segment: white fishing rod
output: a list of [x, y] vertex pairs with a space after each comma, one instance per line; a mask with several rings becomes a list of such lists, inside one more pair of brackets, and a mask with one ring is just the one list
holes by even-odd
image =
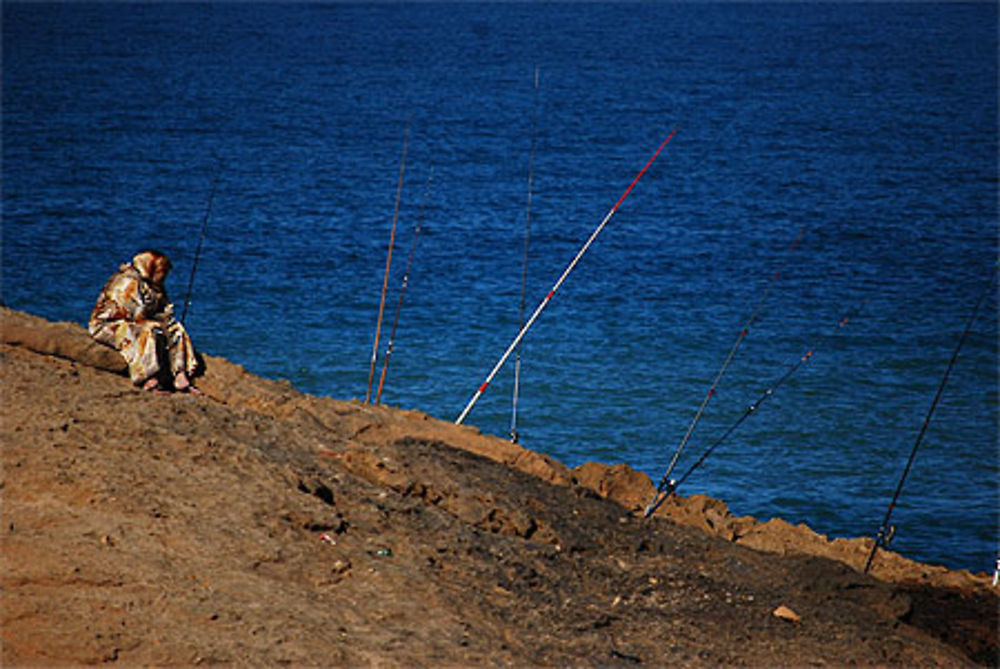
[[496, 364], [485, 380], [477, 390], [455, 422], [461, 424], [510, 355], [521, 341], [527, 332], [585, 253], [616, 212], [618, 208], [672, 138], [676, 131], [674, 128], [633, 180], [615, 204], [609, 211], [574, 258], [570, 263], [525, 324], [521, 328], [517, 335]]

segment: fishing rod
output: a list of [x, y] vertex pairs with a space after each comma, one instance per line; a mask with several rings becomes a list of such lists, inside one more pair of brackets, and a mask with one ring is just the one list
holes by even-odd
[[537, 307], [527, 322], [523, 325], [515, 338], [470, 400], [454, 423], [461, 424], [512, 352], [519, 343], [579, 261], [600, 233], [616, 212], [618, 208], [672, 138], [676, 131], [675, 127], [635, 177], [631, 183], [607, 214]]
[[379, 341], [389, 277], [399, 210], [409, 136], [409, 123], [408, 121], [405, 131], [394, 212], [390, 235], [383, 286], [380, 301], [376, 331], [373, 345], [365, 404], [370, 402], [375, 370], [377, 361]]
[[374, 404], [379, 404], [390, 358], [393, 351], [393, 346], [405, 293], [408, 286], [410, 271], [422, 226], [423, 214], [433, 175], [433, 166], [426, 182], [424, 195], [422, 200], [405, 270], [397, 303], [393, 323], [388, 342]]
[[774, 285], [780, 277], [784, 268], [788, 261], [788, 256], [798, 245], [805, 231], [804, 227], [799, 232], [789, 248], [788, 253], [776, 272], [772, 276], [753, 308], [750, 315], [733, 344], [723, 364], [717, 373], [709, 389], [673, 456], [658, 486], [658, 492], [662, 492], [669, 484], [670, 476], [693, 432], [708, 404], [715, 394], [716, 389], [757, 317], [764, 302]]
[[208, 221], [211, 213], [214, 199], [221, 174], [222, 166], [220, 162], [217, 166], [213, 183], [205, 213], [203, 219], [198, 243], [196, 249], [188, 284], [180, 321], [183, 324], [186, 320], [186, 313], [191, 301], [193, 286], [197, 267], [206, 233]]
[[887, 546], [889, 540], [894, 533], [894, 529], [888, 524], [907, 477], [913, 464], [919, 447], [930, 423], [933, 414], [938, 404], [961, 349], [968, 337], [978, 314], [980, 308], [994, 282], [1000, 263], [996, 263], [992, 272], [970, 315], [965, 328], [956, 346], [912, 448], [910, 454], [867, 559], [863, 572], [867, 574], [870, 569], [880, 545]]
[[[678, 481], [661, 482], [653, 498], [644, 511], [644, 518], [647, 518], [655, 512], [663, 502], [675, 493], [676, 489], [706, 460], [708, 456], [732, 434], [743, 422], [757, 411], [763, 403], [775, 393], [794, 373], [811, 359], [814, 353], [814, 349], [809, 349], [790, 366], [788, 370], [765, 390], [725, 432], [714, 442], [710, 445], [702, 455], [687, 471]], [[854, 315], [850, 314], [840, 320], [837, 327], [842, 328], [848, 324]]]
[[[529, 156], [529, 166], [527, 190], [527, 199], [525, 215], [525, 230], [522, 267], [521, 296], [519, 310], [519, 329], [523, 326], [526, 303], [526, 286], [531, 214], [533, 175], [533, 168], [537, 129], [537, 115], [539, 80], [539, 70], [536, 66], [535, 70], [531, 144]], [[522, 347], [522, 343], [518, 342], [515, 359], [514, 379], [510, 435], [512, 443], [518, 443], [517, 416]]]

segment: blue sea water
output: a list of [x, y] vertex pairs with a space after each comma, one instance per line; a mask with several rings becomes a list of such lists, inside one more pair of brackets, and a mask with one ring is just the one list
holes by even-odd
[[[396, 245], [380, 349], [387, 341], [415, 224], [423, 222], [381, 401], [455, 420], [512, 340], [518, 325], [533, 108], [537, 111], [526, 307], [534, 310], [666, 135], [677, 131], [524, 338], [518, 428], [523, 444], [575, 466], [587, 461], [626, 462], [658, 481], [755, 304], [768, 296], [679, 461], [680, 474], [809, 350], [814, 354], [696, 469], [679, 491], [724, 498], [737, 513], [802, 522], [829, 536], [872, 536], [877, 530], [963, 329], [997, 259], [997, 3], [368, 4], [4, 3], [3, 12], [3, 141], [2, 299], [10, 307], [83, 324], [107, 275], [140, 248], [159, 247], [173, 257], [172, 297], [182, 303], [214, 178], [219, 178], [186, 322], [199, 348], [314, 394], [364, 399], [404, 144], [408, 132]], [[993, 286], [956, 362], [893, 515], [894, 549], [916, 559], [991, 572], [998, 552], [997, 298]], [[487, 389], [465, 422], [501, 436], [510, 428], [513, 359]], [[836, 324], [857, 306], [863, 307], [845, 328]]]

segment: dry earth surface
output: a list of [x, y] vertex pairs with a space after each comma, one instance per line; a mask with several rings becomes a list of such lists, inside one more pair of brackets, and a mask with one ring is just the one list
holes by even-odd
[[2, 397], [1, 641], [3, 666], [121, 662], [129, 664], [472, 665], [711, 665], [726, 664], [997, 665], [998, 596], [988, 577], [914, 562], [881, 552], [871, 576], [859, 572], [872, 540], [829, 540], [803, 526], [731, 515], [724, 503], [701, 496], [674, 498], [648, 521], [638, 512], [654, 491], [648, 477], [625, 466], [590, 463], [575, 470], [503, 440], [415, 412], [305, 395], [285, 383], [263, 380], [224, 360], [207, 356], [201, 396], [148, 394], [132, 389], [117, 354], [90, 341], [81, 327], [3, 309], [0, 366]]

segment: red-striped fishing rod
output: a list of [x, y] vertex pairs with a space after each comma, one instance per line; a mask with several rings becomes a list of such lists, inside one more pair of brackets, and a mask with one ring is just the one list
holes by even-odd
[[906, 464], [866, 562], [863, 573], [867, 573], [870, 569], [880, 545], [886, 546], [890, 536], [894, 533], [889, 524], [891, 516], [915, 459], [919, 447], [930, 423], [933, 414], [938, 404], [961, 349], [970, 333], [982, 304], [993, 285], [1000, 262], [994, 265], [987, 283], [979, 297], [970, 315], [966, 326], [956, 346], [910, 453]]
[[[526, 287], [531, 215], [533, 177], [533, 168], [537, 130], [537, 115], [539, 80], [539, 70], [536, 66], [535, 70], [531, 145], [530, 145], [526, 208], [525, 213], [525, 228], [521, 283], [521, 296], [519, 310], [519, 329], [523, 326], [526, 303]], [[519, 342], [516, 349], [514, 376], [514, 384], [512, 396], [512, 410], [510, 435], [512, 443], [518, 443], [519, 439], [517, 425], [522, 347], [523, 343]]]
[[635, 177], [619, 199], [609, 211], [559, 278], [540, 303], [496, 364], [485, 380], [477, 390], [455, 422], [461, 424], [486, 389], [512, 352], [516, 347], [585, 253], [616, 212], [619, 207], [668, 143], [676, 132], [674, 128]]
[[187, 310], [190, 304], [196, 271], [206, 233], [208, 221], [210, 217], [214, 200], [221, 174], [222, 166], [220, 162], [216, 167], [216, 171], [203, 220], [190, 275], [180, 321], [181, 323], [185, 323]]
[[774, 285], [781, 276], [790, 254], [798, 245], [805, 231], [803, 227], [799, 232], [789, 248], [785, 258], [777, 270], [771, 277], [753, 308], [749, 317], [740, 331], [725, 360], [716, 375], [708, 391], [673, 456], [657, 488], [659, 494], [669, 486], [670, 476], [693, 432], [708, 404], [715, 394], [717, 387], [734, 358], [744, 339], [748, 334], [760, 311], [763, 304]]
[[375, 370], [377, 362], [379, 341], [392, 258], [400, 202], [409, 136], [409, 123], [407, 123], [405, 132], [394, 212], [390, 235], [383, 285], [380, 302], [376, 329], [370, 365], [370, 369], [365, 404], [370, 402]]
[[375, 403], [379, 404], [394, 343], [404, 297], [408, 286], [410, 273], [417, 244], [422, 227], [424, 209], [430, 188], [433, 175], [433, 167], [428, 176], [410, 248], [407, 262], [402, 281], [392, 326], [383, 361], [383, 365], [376, 395]]
[[[814, 353], [814, 349], [809, 349], [789, 367], [787, 371], [766, 389], [724, 433], [714, 442], [710, 445], [702, 455], [687, 471], [679, 480], [663, 484], [658, 489], [653, 499], [647, 506], [644, 513], [644, 517], [648, 517], [654, 513], [664, 501], [674, 494], [676, 490], [707, 458], [722, 443], [748, 418], [755, 413], [766, 400], [800, 368], [810, 360]], [[844, 328], [854, 316], [847, 315], [840, 320], [837, 327]]]

